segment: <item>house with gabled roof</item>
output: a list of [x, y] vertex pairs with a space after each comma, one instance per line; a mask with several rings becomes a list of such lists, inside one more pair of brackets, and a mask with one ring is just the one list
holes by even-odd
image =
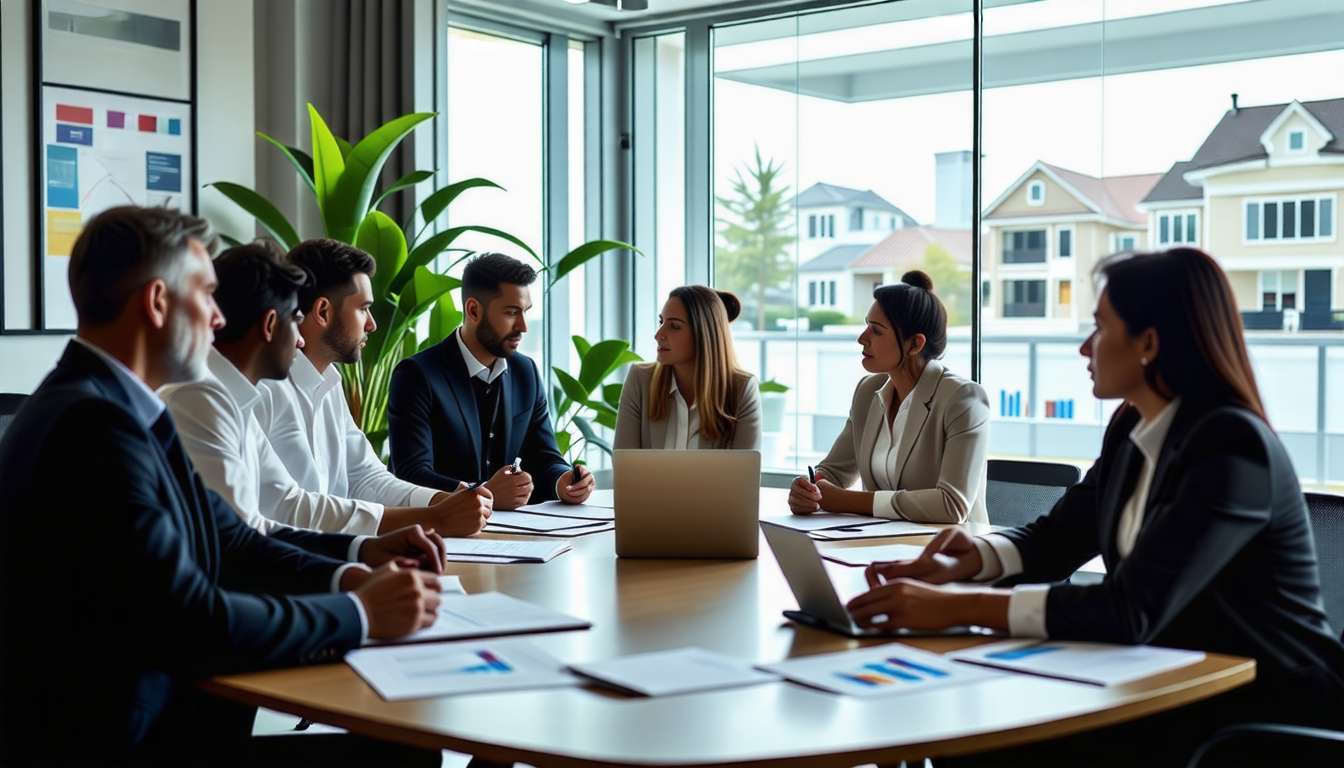
[[1344, 328], [1344, 249], [1338, 236], [1338, 201], [1344, 190], [1344, 98], [1239, 108], [1234, 94], [1233, 103], [1191, 159], [1174, 165], [1138, 205], [1148, 215], [1149, 235], [1156, 248], [1188, 243], [1200, 246], [1217, 258], [1229, 277], [1247, 329], [1323, 330]]
[[871, 190], [861, 190], [825, 183], [816, 183], [794, 198], [799, 234], [798, 250], [800, 264], [799, 305], [809, 309], [834, 309], [850, 314], [854, 296], [853, 277], [846, 272], [849, 261], [894, 231], [919, 225], [912, 217]]
[[1036, 332], [1047, 328], [1071, 333], [1090, 321], [1094, 300], [1090, 270], [1100, 258], [1117, 251], [1147, 248], [1148, 218], [1135, 206], [1161, 178], [1160, 173], [1097, 178], [1038, 160], [986, 208], [983, 218], [986, 233], [983, 243], [982, 315], [987, 325], [1006, 330], [1022, 325]]
[[[892, 231], [873, 245], [838, 245], [799, 266], [800, 305], [809, 309], [832, 309], [843, 312], [853, 318], [862, 318], [872, 301], [872, 292], [877, 286], [896, 283], [907, 270], [924, 268], [930, 247], [942, 248], [966, 274], [969, 282], [972, 259], [971, 231], [967, 229], [952, 229], [927, 226], [911, 226]], [[935, 291], [949, 288], [935, 285]]]

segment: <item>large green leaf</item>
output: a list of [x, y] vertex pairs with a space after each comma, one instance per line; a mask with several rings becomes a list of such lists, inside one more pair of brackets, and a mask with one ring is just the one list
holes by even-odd
[[567, 456], [570, 448], [571, 436], [568, 432], [561, 431], [555, 434], [555, 437], [559, 451], [563, 455]]
[[[339, 183], [344, 174], [346, 165], [341, 149], [336, 139], [311, 102], [308, 106], [310, 116], [313, 148], [313, 172], [314, 188], [326, 235], [349, 243], [353, 238], [355, 229], [362, 218], [346, 221], [340, 221], [334, 205]], [[342, 239], [335, 234], [339, 230], [348, 230], [348, 235]]]
[[378, 178], [390, 153], [415, 126], [434, 117], [434, 113], [413, 113], [393, 119], [359, 141], [345, 160], [345, 167], [332, 194], [325, 200], [324, 221], [329, 227], [329, 236], [347, 242], [353, 237], [355, 229], [369, 210]]
[[205, 186], [213, 186], [255, 218], [281, 243], [289, 250], [300, 244], [300, 238], [292, 225], [274, 204], [253, 190], [230, 182], [216, 182]]
[[582, 358], [579, 380], [587, 391], [591, 392], [599, 387], [606, 378], [620, 366], [632, 362], [638, 362], [643, 359], [629, 350], [629, 343], [623, 340], [613, 339], [596, 343]]
[[619, 408], [620, 400], [623, 388], [623, 383], [613, 383], [603, 385], [603, 401], [614, 408]]
[[589, 398], [589, 390], [585, 388], [582, 384], [567, 372], [557, 367], [553, 367], [552, 369], [560, 383], [561, 387], [568, 398], [581, 403], [586, 402]]
[[399, 297], [398, 307], [408, 320], [413, 320], [425, 311], [444, 294], [459, 286], [460, 280], [444, 275], [435, 274], [421, 267], [416, 269], [413, 278]]
[[436, 234], [415, 246], [411, 251], [405, 265], [399, 274], [394, 275], [390, 285], [390, 290], [395, 293], [400, 292], [406, 283], [414, 273], [416, 268], [426, 266], [435, 258], [445, 251], [457, 237], [470, 229], [470, 227], [456, 227]]
[[442, 294], [429, 314], [429, 334], [427, 340], [431, 346], [444, 340], [457, 328], [461, 325], [463, 314], [456, 306], [451, 293]]
[[479, 187], [491, 187], [503, 190], [501, 186], [489, 180], [477, 177], [456, 182], [427, 196], [419, 207], [423, 220], [423, 225], [427, 227], [438, 218], [461, 193], [468, 189]]
[[608, 442], [597, 435], [595, 431], [587, 420], [580, 416], [574, 416], [574, 423], [578, 428], [586, 442], [599, 448], [608, 454], [612, 454], [612, 447]]
[[581, 359], [587, 355], [592, 345], [583, 337], [579, 335], [573, 335], [572, 339], [579, 356]]
[[377, 266], [371, 279], [374, 296], [380, 298], [387, 296], [390, 282], [401, 269], [407, 258], [406, 242], [402, 230], [390, 217], [380, 211], [370, 211], [359, 228], [354, 245], [373, 256]]
[[378, 208], [382, 201], [392, 194], [406, 188], [412, 187], [432, 177], [436, 172], [421, 170], [415, 171], [403, 177], [382, 193], [372, 205], [374, 209]]
[[615, 414], [611, 414], [604, 412], [599, 412], [594, 419], [599, 425], [615, 430], [617, 422], [617, 417]]
[[631, 245], [623, 242], [610, 240], [595, 240], [583, 244], [574, 249], [567, 254], [555, 265], [551, 269], [551, 276], [550, 285], [552, 286], [570, 272], [584, 264], [596, 256], [609, 251], [621, 249], [630, 250], [642, 256], [642, 252]]
[[758, 383], [758, 391], [763, 394], [766, 393], [786, 393], [790, 389], [788, 386], [778, 382], [773, 379]]
[[341, 151], [342, 157], [344, 159], [348, 159], [353, 149], [352, 145], [346, 140], [336, 135], [335, 140]]
[[313, 161], [312, 157], [298, 148], [290, 147], [263, 133], [257, 131], [257, 135], [271, 143], [281, 150], [290, 161], [300, 176], [316, 198], [316, 189], [313, 177]]

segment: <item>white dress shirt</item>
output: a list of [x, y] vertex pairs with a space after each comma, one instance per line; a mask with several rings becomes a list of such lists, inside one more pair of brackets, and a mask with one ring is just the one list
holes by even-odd
[[263, 380], [258, 387], [260, 398], [255, 411], [257, 420], [275, 452], [293, 478], [303, 490], [392, 506], [427, 506], [438, 491], [414, 485], [395, 477], [375, 453], [367, 438], [355, 423], [342, 393], [340, 373], [333, 364], [320, 374], [304, 354], [299, 353], [286, 380]]
[[261, 397], [259, 390], [226, 358], [213, 348], [209, 351], [207, 376], [199, 381], [165, 386], [159, 393], [173, 414], [185, 446], [207, 486], [221, 495], [253, 529], [266, 533], [281, 525], [340, 533], [377, 534], [384, 508], [381, 504], [302, 490], [273, 450], [253, 412]]
[[900, 437], [905, 429], [912, 398], [909, 392], [899, 405], [895, 418], [888, 427], [885, 418], [895, 394], [894, 384], [889, 379], [874, 395], [882, 404], [883, 423], [878, 431], [869, 467], [877, 487], [891, 489], [873, 491], [872, 516], [897, 519], [892, 503], [900, 477], [901, 467], [897, 466]]
[[684, 398], [680, 393], [674, 376], [671, 376], [669, 395], [672, 407], [664, 447], [668, 450], [680, 450], [697, 449], [699, 440], [692, 442], [692, 438], [698, 436], [700, 429], [698, 402], [688, 406]]
[[[1129, 436], [1144, 459], [1134, 490], [1121, 511], [1116, 534], [1116, 547], [1122, 560], [1132, 552], [1146, 513], [1146, 504], [1160, 454], [1180, 403], [1180, 398], [1170, 401], [1151, 421], [1136, 424]], [[1009, 600], [1008, 621], [1010, 636], [1047, 638], [1045, 607], [1050, 586], [1042, 583], [1014, 586]], [[1020, 553], [1010, 540], [998, 534], [988, 534], [977, 538], [976, 543], [983, 565], [975, 580], [986, 581], [1016, 575], [1024, 570]]]

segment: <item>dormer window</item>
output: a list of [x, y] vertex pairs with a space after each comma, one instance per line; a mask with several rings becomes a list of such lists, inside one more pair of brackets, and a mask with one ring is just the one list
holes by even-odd
[[1301, 130], [1293, 130], [1288, 133], [1288, 150], [1291, 152], [1301, 152], [1305, 150], [1305, 131]]
[[1045, 190], [1043, 181], [1036, 180], [1029, 183], [1027, 189], [1027, 204], [1033, 206], [1040, 206], [1044, 204], [1045, 196]]

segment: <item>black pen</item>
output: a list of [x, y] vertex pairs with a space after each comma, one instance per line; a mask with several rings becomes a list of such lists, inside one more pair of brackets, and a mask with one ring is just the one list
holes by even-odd
[[582, 480], [583, 477], [582, 470], [583, 465], [579, 463], [574, 463], [572, 470], [572, 477], [571, 484], [575, 484]]
[[814, 485], [816, 484], [816, 480], [814, 467], [810, 465], [807, 466], [808, 476], [809, 482]]

